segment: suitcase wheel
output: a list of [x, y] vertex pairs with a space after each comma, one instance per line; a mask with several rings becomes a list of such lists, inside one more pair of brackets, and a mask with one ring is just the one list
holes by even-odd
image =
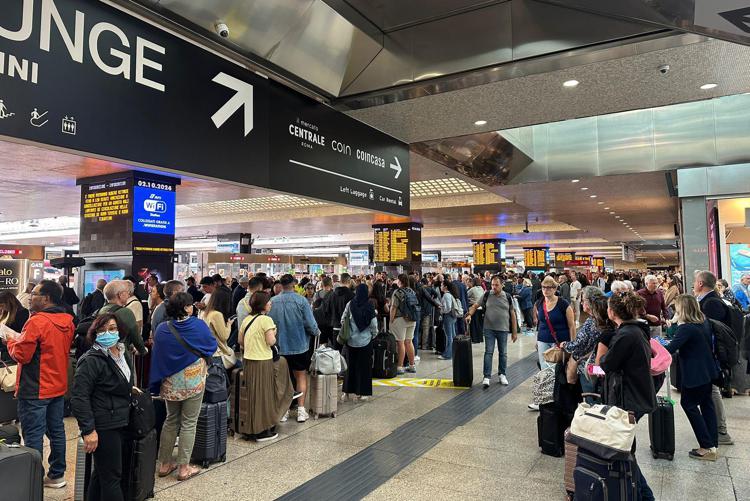
[[224, 455], [222, 456], [218, 459], [218, 462], [226, 462], [226, 455]]
[[314, 420], [318, 420], [319, 416], [317, 413], [313, 413], [313, 418]]
[[209, 467], [210, 463], [210, 461], [208, 460], [203, 460], [200, 465], [203, 469], [207, 469]]
[[335, 418], [336, 416], [336, 412], [333, 412], [331, 415], [332, 418]]
[[227, 433], [229, 437], [233, 437], [235, 434], [234, 430], [230, 428], [227, 431]]
[[659, 454], [654, 450], [652, 448], [652, 456], [654, 459], [658, 459], [659, 458]]

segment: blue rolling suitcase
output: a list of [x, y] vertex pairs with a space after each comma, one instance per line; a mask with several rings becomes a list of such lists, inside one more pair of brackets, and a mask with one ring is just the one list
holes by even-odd
[[630, 460], [605, 460], [596, 456], [589, 451], [579, 448], [575, 468], [573, 474], [575, 489], [575, 501], [635, 501], [640, 499], [639, 495], [638, 482], [640, 473], [634, 461]]
[[192, 462], [206, 468], [213, 463], [226, 461], [227, 432], [228, 428], [227, 423], [228, 413], [227, 400], [216, 403], [202, 403], [196, 429], [196, 436], [191, 459]]

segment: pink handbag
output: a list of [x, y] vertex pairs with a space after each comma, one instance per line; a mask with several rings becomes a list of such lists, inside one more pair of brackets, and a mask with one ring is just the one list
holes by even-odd
[[672, 356], [658, 340], [651, 338], [650, 343], [652, 354], [650, 369], [651, 376], [661, 375], [669, 368], [672, 362]]

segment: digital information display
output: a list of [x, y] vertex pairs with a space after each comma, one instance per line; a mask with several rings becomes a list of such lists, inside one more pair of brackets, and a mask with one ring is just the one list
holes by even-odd
[[424, 251], [422, 254], [422, 261], [423, 263], [427, 262], [432, 263], [438, 263], [442, 261], [442, 255], [441, 251]]
[[83, 191], [82, 195], [81, 216], [85, 222], [92, 223], [100, 223], [114, 221], [117, 217], [126, 216], [130, 214], [130, 185], [129, 180], [124, 179], [101, 183], [87, 186]]
[[524, 260], [526, 269], [539, 270], [546, 270], [549, 252], [549, 248], [524, 248]]
[[124, 174], [103, 179], [99, 179], [81, 183], [80, 230], [80, 253], [130, 251], [132, 244], [132, 178]]
[[349, 253], [349, 258], [348, 262], [349, 266], [369, 266], [369, 249], [352, 249]]
[[505, 256], [504, 245], [506, 240], [500, 239], [490, 239], [488, 240], [472, 240], [473, 258], [473, 263], [474, 267], [493, 269], [499, 269]]
[[592, 266], [592, 256], [590, 255], [577, 255], [576, 257], [576, 261], [583, 262], [588, 266]]
[[418, 263], [422, 261], [421, 242], [422, 223], [398, 223], [400, 224], [378, 225], [373, 225], [374, 233], [374, 262], [381, 264], [397, 264]]
[[593, 257], [591, 261], [592, 265], [601, 268], [602, 270], [605, 266], [606, 259], [603, 257]]
[[565, 261], [571, 261], [575, 260], [575, 253], [571, 252], [555, 252], [555, 262], [556, 266], [564, 266]]
[[174, 185], [138, 179], [135, 184], [134, 191], [133, 218], [133, 232], [164, 234], [173, 235], [175, 231], [176, 195]]

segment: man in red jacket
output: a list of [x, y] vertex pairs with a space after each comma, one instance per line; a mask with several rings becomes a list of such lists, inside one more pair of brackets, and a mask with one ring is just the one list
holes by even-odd
[[61, 305], [63, 291], [60, 285], [50, 280], [43, 280], [31, 291], [30, 308], [32, 314], [18, 337], [8, 339], [8, 350], [12, 358], [18, 363], [17, 388], [18, 409], [25, 445], [43, 453], [43, 439], [45, 434], [50, 438], [49, 471], [43, 482], [46, 487], [61, 488], [65, 486], [64, 474], [66, 469], [66, 440], [63, 419], [64, 395], [67, 390], [67, 372], [69, 352], [74, 333], [73, 319]]

